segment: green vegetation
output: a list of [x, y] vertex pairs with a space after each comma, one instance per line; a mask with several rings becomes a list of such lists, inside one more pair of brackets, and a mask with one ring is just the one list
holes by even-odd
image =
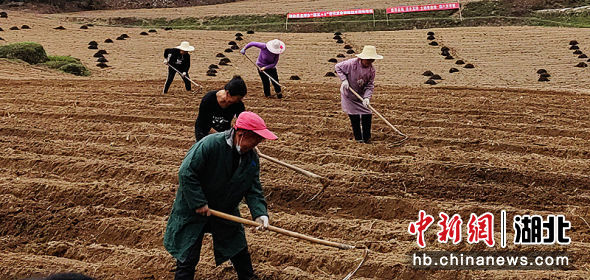
[[30, 64], [41, 64], [53, 69], [57, 69], [64, 72], [80, 76], [89, 76], [90, 72], [81, 62], [79, 59], [68, 56], [47, 56], [47, 55], [42, 45], [31, 42], [24, 42], [20, 43], [16, 43], [2, 46], [0, 46], [0, 58], [16, 59], [24, 61]]
[[460, 14], [458, 10], [407, 13], [387, 15], [384, 9], [376, 9], [373, 23], [373, 15], [363, 15], [336, 17], [289, 20], [288, 29], [285, 29], [286, 14], [216, 16], [212, 17], [168, 19], [164, 18], [150, 19], [128, 18], [111, 18], [107, 21], [110, 25], [127, 26], [139, 26], [153, 28], [171, 27], [177, 29], [228, 30], [249, 30], [275, 32], [331, 32], [340, 30], [351, 31], [368, 31], [437, 28], [469, 26], [492, 26], [515, 25], [582, 27], [590, 27], [590, 17], [588, 13], [570, 14], [553, 13], [549, 14], [536, 13], [535, 10], [549, 8], [573, 7], [590, 3], [590, 0], [566, 0], [550, 1], [540, 0], [522, 1], [502, 0], [498, 1], [489, 1], [471, 2], [464, 5]]
[[44, 49], [40, 44], [29, 42], [23, 42], [21, 43], [17, 43], [1, 46], [0, 47], [0, 58], [19, 59], [24, 61], [30, 64], [36, 64], [46, 62], [48, 59], [47, 55]]

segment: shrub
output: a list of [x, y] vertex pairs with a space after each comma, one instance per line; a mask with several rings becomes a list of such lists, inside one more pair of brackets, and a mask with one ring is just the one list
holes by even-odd
[[46, 62], [48, 59], [47, 55], [44, 49], [40, 44], [29, 42], [24, 42], [20, 43], [17, 43], [0, 46], [0, 58], [19, 59], [24, 61], [30, 64], [36, 64]]
[[89, 76], [90, 72], [85, 66], [80, 63], [68, 63], [58, 68], [58, 70], [68, 73], [70, 73], [79, 76]]

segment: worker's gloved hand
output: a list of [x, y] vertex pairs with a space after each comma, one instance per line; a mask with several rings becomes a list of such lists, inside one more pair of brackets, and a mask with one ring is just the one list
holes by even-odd
[[245, 55], [246, 51], [246, 49], [244, 48], [240, 50], [240, 53], [243, 55]]
[[364, 98], [363, 100], [363, 104], [366, 108], [367, 107], [370, 105], [370, 101], [369, 98]]
[[187, 74], [186, 72], [183, 72], [182, 75], [183, 78], [186, 78]]
[[196, 213], [199, 214], [206, 216], [210, 216], [211, 214], [210, 210], [208, 206], [209, 205], [204, 205], [204, 206], [197, 209], [196, 208]]
[[348, 80], [344, 80], [345, 81], [342, 81], [341, 86], [341, 90], [342, 92], [345, 88], [346, 90], [349, 89], [349, 84]]
[[268, 228], [269, 224], [269, 220], [268, 216], [264, 216], [264, 215], [256, 218], [255, 221], [260, 224], [261, 224], [260, 226], [256, 227], [256, 230], [264, 230]]
[[265, 71], [266, 69], [266, 67], [262, 67], [261, 66], [260, 71]]
[[167, 65], [168, 64], [168, 60], [166, 59], [164, 59], [163, 63]]

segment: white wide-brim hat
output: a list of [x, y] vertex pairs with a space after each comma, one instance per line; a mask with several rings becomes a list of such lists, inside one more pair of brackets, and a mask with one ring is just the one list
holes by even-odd
[[285, 50], [285, 43], [277, 39], [273, 39], [275, 40], [268, 41], [266, 44], [267, 49], [272, 53], [276, 54], [280, 54], [284, 52]]
[[192, 46], [190, 46], [189, 42], [185, 41], [184, 41], [178, 46], [174, 48], [176, 48], [185, 51], [190, 52], [195, 50], [196, 49]]
[[358, 58], [363, 59], [383, 59], [383, 56], [377, 54], [376, 51], [376, 47], [374, 46], [366, 45], [368, 46], [364, 46], [362, 53], [356, 55]]

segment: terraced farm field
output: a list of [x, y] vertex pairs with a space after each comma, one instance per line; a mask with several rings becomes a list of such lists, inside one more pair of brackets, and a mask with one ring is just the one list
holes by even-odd
[[[466, 88], [422, 89], [380, 86], [374, 105], [412, 137], [404, 146], [392, 147], [393, 133], [380, 120], [375, 120], [374, 145], [360, 145], [351, 140], [347, 119], [339, 110], [338, 95], [315, 84], [288, 84], [291, 88], [285, 100], [263, 99], [254, 93], [246, 99], [247, 108], [259, 113], [280, 137], [278, 141], [263, 143], [260, 149], [265, 153], [334, 179], [323, 195], [310, 202], [305, 202], [322, 187], [312, 180], [263, 160], [261, 178], [268, 201], [272, 224], [329, 240], [370, 247], [371, 252], [366, 263], [357, 273], [358, 279], [412, 278], [425, 276], [462, 278], [513, 277], [514, 272], [496, 271], [430, 272], [410, 269], [408, 253], [417, 248], [414, 237], [407, 233], [408, 223], [416, 220], [417, 211], [459, 213], [465, 217], [471, 212], [507, 210], [509, 216], [515, 213], [564, 214], [572, 221], [572, 245], [565, 248], [574, 261], [573, 271], [516, 272], [519, 277], [588, 277], [590, 229], [580, 217], [588, 217], [590, 211], [589, 144], [589, 96], [563, 92], [505, 91]], [[163, 232], [177, 186], [176, 174], [182, 158], [193, 142], [193, 124], [199, 96], [186, 94], [162, 95], [157, 93], [161, 81], [41, 80], [1, 80], [0, 148], [4, 154], [0, 168], [1, 278], [10, 279], [61, 270], [81, 271], [105, 279], [170, 279], [173, 261], [162, 246]], [[255, 268], [263, 279], [340, 279], [358, 263], [363, 252], [333, 249], [273, 234], [247, 231]], [[228, 264], [215, 268], [209, 245], [205, 245], [199, 272], [205, 279], [231, 279], [233, 271]], [[451, 245], [444, 246], [429, 239], [434, 249], [457, 249]], [[221, 88], [222, 82], [207, 82], [206, 88]], [[254, 83], [250, 83], [251, 93], [262, 90]], [[429, 229], [432, 238], [436, 229]]]
[[[491, 27], [432, 30], [440, 46], [429, 46], [425, 30], [390, 32], [344, 33], [344, 44], [335, 43], [331, 34], [258, 33], [246, 35], [240, 45], [251, 40], [263, 41], [278, 37], [287, 42], [287, 52], [280, 59], [279, 74], [286, 87], [284, 100], [262, 98], [259, 79], [249, 62], [234, 52], [224, 54], [233, 61], [214, 77], [204, 76], [208, 65], [217, 63], [216, 53], [223, 52], [236, 32], [177, 30], [138, 35], [146, 29], [99, 26], [84, 29], [55, 15], [33, 15], [16, 12], [1, 20], [3, 44], [31, 40], [43, 44], [49, 54], [77, 56], [94, 71], [92, 77], [80, 78], [36, 66], [0, 59], [0, 231], [0, 279], [18, 279], [60, 271], [79, 271], [100, 279], [172, 279], [174, 262], [162, 245], [163, 232], [175, 196], [178, 167], [194, 140], [194, 124], [200, 99], [207, 90], [220, 89], [233, 74], [242, 74], [249, 87], [245, 108], [260, 114], [280, 140], [261, 143], [261, 152], [332, 179], [324, 193], [312, 201], [306, 201], [322, 188], [316, 181], [261, 159], [261, 177], [273, 225], [332, 241], [368, 247], [371, 253], [353, 279], [487, 279], [590, 278], [590, 125], [590, 77], [587, 69], [573, 66], [582, 61], [569, 50], [569, 40], [577, 40], [583, 52], [590, 48], [590, 38], [586, 30], [561, 28]], [[419, 249], [407, 226], [416, 220], [419, 209], [436, 216], [438, 212], [458, 213], [465, 219], [472, 213], [507, 211], [509, 222], [515, 214], [563, 214], [572, 224], [570, 246], [507, 246], [511, 251], [566, 251], [571, 261], [570, 271], [535, 271], [433, 271], [412, 269], [409, 255]], [[288, 238], [277, 234], [246, 229], [255, 269], [262, 279], [343, 279], [361, 260], [362, 250], [343, 251]], [[348, 119], [341, 111], [337, 79], [323, 76], [334, 68], [328, 60], [343, 52], [346, 43], [359, 53], [364, 44], [374, 44], [385, 59], [376, 63], [378, 76], [372, 105], [411, 138], [401, 146], [391, 145], [399, 137], [375, 116], [372, 145], [354, 143]], [[192, 55], [191, 77], [206, 87], [202, 92], [185, 93], [178, 78], [167, 96], [160, 93], [165, 79], [161, 56], [164, 48], [177, 45], [181, 40], [190, 40], [198, 49]], [[236, 279], [230, 263], [214, 266], [210, 237], [206, 237], [197, 274], [203, 279]], [[429, 250], [501, 250], [480, 245], [436, 243], [436, 223], [426, 233]], [[99, 69], [87, 44], [92, 39], [108, 52], [109, 68]], [[426, 69], [443, 76], [436, 86], [424, 85]], [[476, 66], [448, 74], [458, 58]], [[551, 73], [550, 82], [537, 82], [540, 67]], [[127, 33], [130, 39], [107, 44], [102, 41]], [[449, 46], [453, 61], [440, 56], [442, 46]], [[25, 24], [31, 25], [31, 30], [7, 30]], [[300, 75], [302, 81], [288, 81], [289, 75]], [[66, 30], [52, 29], [62, 24]], [[249, 215], [245, 205], [241, 213]]]

